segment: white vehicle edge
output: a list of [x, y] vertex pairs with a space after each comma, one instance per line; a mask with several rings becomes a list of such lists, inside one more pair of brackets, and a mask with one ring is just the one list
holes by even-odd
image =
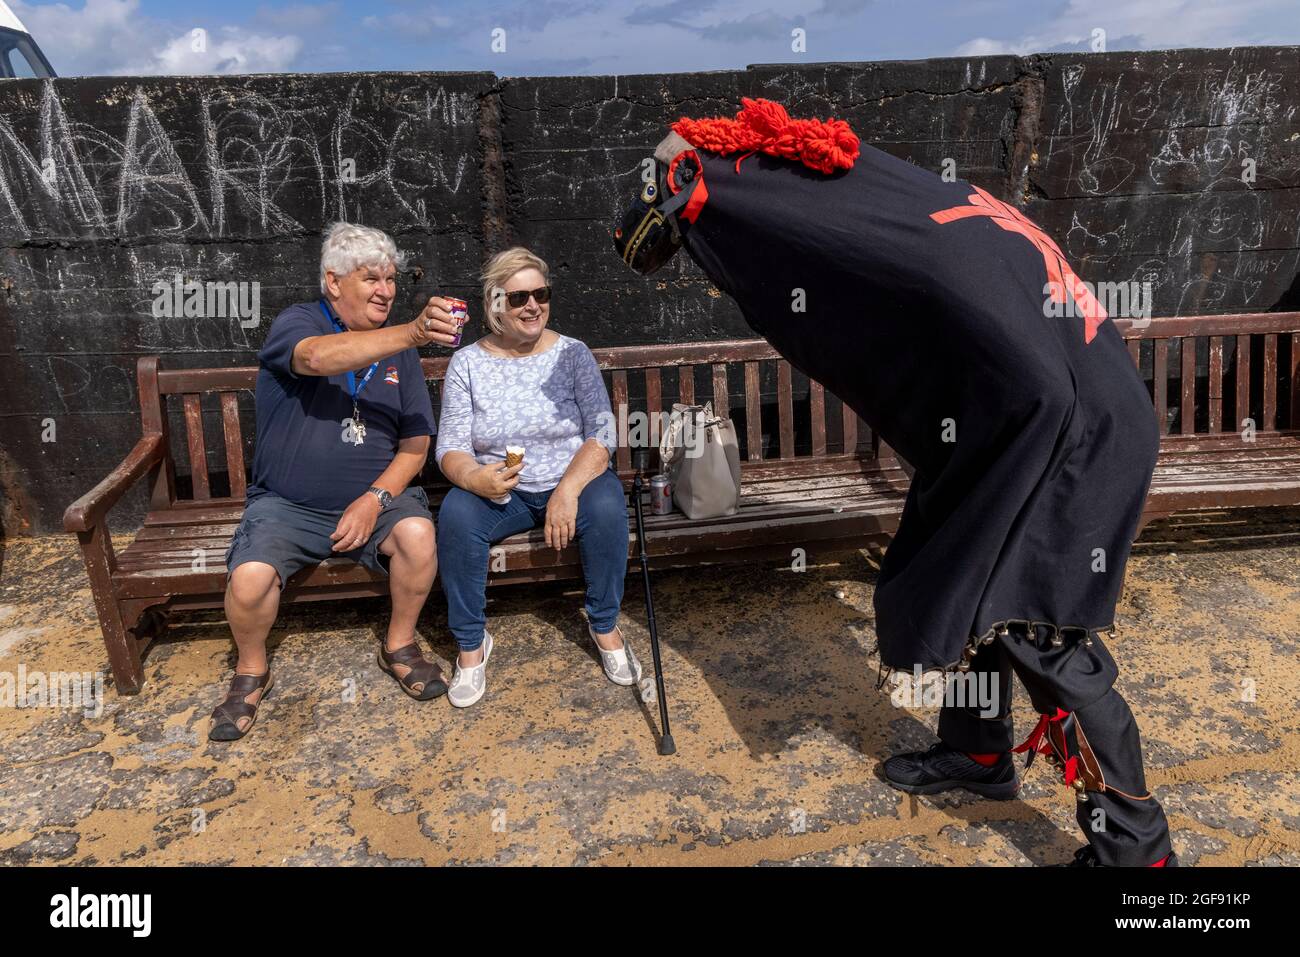
[[0, 79], [11, 78], [45, 78], [57, 76], [49, 62], [21, 21], [4, 1], [0, 0]]

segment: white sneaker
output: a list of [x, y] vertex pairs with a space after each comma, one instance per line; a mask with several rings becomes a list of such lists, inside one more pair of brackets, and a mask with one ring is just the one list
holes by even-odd
[[596, 634], [592, 626], [588, 624], [589, 634], [600, 656], [605, 673], [610, 681], [621, 686], [630, 686], [638, 683], [642, 676], [642, 667], [622, 632], [620, 627], [616, 629], [623, 640], [623, 648], [616, 650], [603, 649], [596, 640]]
[[452, 680], [447, 692], [447, 698], [453, 706], [460, 708], [468, 707], [479, 701], [486, 691], [485, 678], [486, 665], [491, 654], [493, 646], [492, 636], [485, 629], [482, 647], [484, 659], [477, 665], [465, 669], [457, 662]]

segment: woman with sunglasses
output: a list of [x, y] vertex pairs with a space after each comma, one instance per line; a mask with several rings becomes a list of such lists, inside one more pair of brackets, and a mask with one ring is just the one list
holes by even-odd
[[[493, 639], [485, 628], [486, 585], [491, 545], [510, 535], [543, 525], [547, 544], [559, 550], [576, 540], [586, 581], [588, 629], [610, 682], [633, 686], [641, 679], [641, 666], [617, 625], [627, 564], [629, 533], [624, 489], [609, 461], [616, 442], [609, 397], [593, 354], [582, 342], [548, 329], [551, 293], [547, 263], [523, 247], [514, 247], [492, 257], [482, 275], [484, 312], [491, 333], [453, 354], [444, 381], [435, 460], [453, 486], [440, 507], [437, 536], [441, 578], [448, 605], [448, 622], [460, 650], [447, 698], [456, 707], [468, 707], [482, 698]], [[523, 463], [506, 467], [506, 446], [524, 447]]]

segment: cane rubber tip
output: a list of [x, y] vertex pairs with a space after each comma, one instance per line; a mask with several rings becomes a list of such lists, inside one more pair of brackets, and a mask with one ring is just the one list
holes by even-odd
[[668, 756], [676, 753], [675, 743], [671, 734], [666, 734], [662, 736], [659, 745], [659, 754], [662, 756]]

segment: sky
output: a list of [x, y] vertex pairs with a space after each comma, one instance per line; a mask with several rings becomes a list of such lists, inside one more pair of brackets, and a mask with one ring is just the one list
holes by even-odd
[[289, 72], [482, 70], [502, 76], [655, 73], [734, 69], [757, 63], [889, 60], [1060, 51], [1119, 50], [1300, 44], [1300, 0], [784, 0], [445, 0], [336, 0], [272, 3], [261, 0], [8, 0], [60, 75], [132, 75]]

